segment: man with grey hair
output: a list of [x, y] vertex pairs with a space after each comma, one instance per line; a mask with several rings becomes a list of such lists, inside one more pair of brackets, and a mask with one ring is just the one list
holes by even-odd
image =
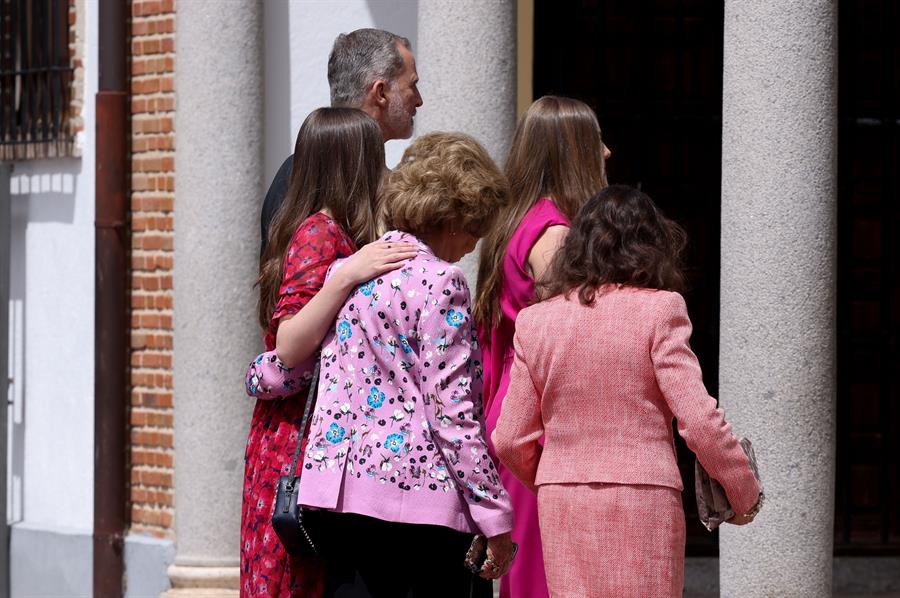
[[[418, 78], [415, 61], [408, 39], [380, 29], [360, 29], [349, 33], [342, 33], [335, 40], [328, 62], [328, 77], [332, 106], [358, 108], [369, 114], [380, 126], [384, 141], [409, 138], [412, 134], [415, 111], [423, 102], [417, 88]], [[276, 173], [264, 200], [261, 216], [261, 254], [266, 244], [269, 224], [284, 200], [291, 174], [293, 156], [289, 156]]]

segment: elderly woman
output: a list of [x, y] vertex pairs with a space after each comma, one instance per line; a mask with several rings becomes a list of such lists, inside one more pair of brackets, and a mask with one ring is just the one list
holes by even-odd
[[[484, 149], [473, 139], [462, 134], [436, 133], [421, 137], [411, 145], [389, 180], [384, 197], [384, 217], [390, 230], [381, 240], [417, 243], [419, 253], [402, 267], [365, 283], [348, 297], [322, 347], [318, 397], [312, 418], [299, 491], [299, 504], [327, 511], [319, 515], [326, 524], [326, 596], [467, 596], [490, 591], [490, 584], [474, 576], [463, 564], [474, 533], [488, 537], [487, 559], [480, 572], [483, 579], [497, 578], [507, 571], [515, 552], [509, 535], [513, 524], [512, 510], [486, 446], [481, 391], [482, 363], [471, 315], [469, 289], [462, 271], [453, 264], [473, 249], [508, 196], [505, 180]], [[343, 266], [338, 260], [330, 275]]]

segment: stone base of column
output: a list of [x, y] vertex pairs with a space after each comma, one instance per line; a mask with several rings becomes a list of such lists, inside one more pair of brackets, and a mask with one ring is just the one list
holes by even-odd
[[239, 590], [196, 588], [183, 588], [181, 589], [172, 589], [162, 594], [160, 598], [239, 598]]
[[239, 567], [218, 567], [188, 566], [173, 564], [167, 570], [173, 588], [162, 594], [161, 598], [237, 598], [239, 594]]

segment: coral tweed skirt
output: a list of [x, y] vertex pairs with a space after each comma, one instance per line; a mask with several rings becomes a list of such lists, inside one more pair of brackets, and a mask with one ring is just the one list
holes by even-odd
[[540, 486], [538, 492], [538, 511], [548, 587], [552, 598], [660, 598], [681, 597], [683, 592], [685, 533], [685, 523], [680, 491], [660, 486], [592, 483], [588, 484], [550, 484]]

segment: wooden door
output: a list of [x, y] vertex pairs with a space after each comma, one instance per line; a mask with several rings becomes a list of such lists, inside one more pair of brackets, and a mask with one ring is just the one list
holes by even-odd
[[[596, 109], [606, 140], [614, 152], [609, 165], [610, 181], [639, 185], [672, 217], [686, 227], [690, 237], [688, 260], [692, 286], [687, 298], [695, 328], [692, 344], [702, 363], [707, 387], [714, 396], [717, 392], [718, 369], [723, 5], [718, 0], [583, 0], [566, 3], [535, 0], [534, 97], [554, 93], [580, 98]], [[900, 390], [894, 374], [900, 369], [900, 286], [898, 228], [900, 187], [900, 36], [894, 35], [900, 20], [900, 4], [889, 0], [840, 3], [838, 266], [838, 393], [835, 549], [837, 554], [900, 554]], [[688, 521], [688, 555], [715, 554], [718, 540], [697, 524], [691, 487], [693, 458], [679, 442], [680, 465], [687, 487], [684, 498]]]
[[838, 211], [838, 398], [835, 545], [836, 554], [900, 554], [900, 386], [895, 379], [900, 365], [900, 274], [898, 270], [900, 203], [900, 43], [896, 34], [900, 21], [900, 4], [891, 0], [839, 3], [839, 188]]

